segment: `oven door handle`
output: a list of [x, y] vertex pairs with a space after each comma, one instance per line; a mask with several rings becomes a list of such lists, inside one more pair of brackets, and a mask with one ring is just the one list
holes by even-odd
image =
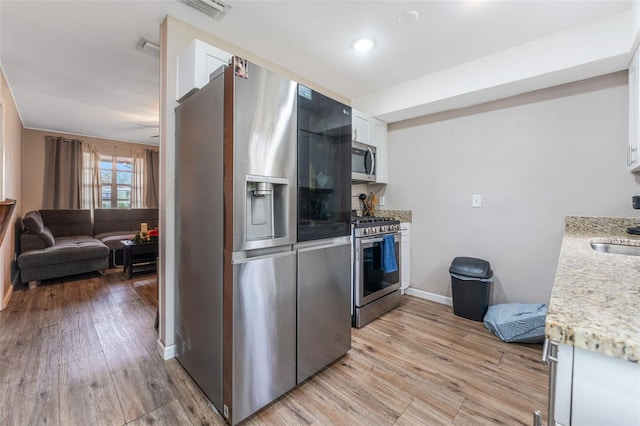
[[[361, 238], [361, 244], [372, 243], [381, 242], [385, 239], [381, 237], [366, 238], [365, 236], [365, 238]], [[394, 233], [392, 234], [386, 234], [389, 235], [393, 235], [395, 240], [402, 234], [400, 233]]]

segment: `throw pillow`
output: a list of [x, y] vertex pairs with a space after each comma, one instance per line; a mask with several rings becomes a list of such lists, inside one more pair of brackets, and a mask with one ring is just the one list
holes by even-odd
[[55, 239], [51, 232], [47, 227], [43, 227], [43, 231], [39, 233], [40, 238], [45, 242], [46, 247], [52, 247], [55, 243]]
[[26, 213], [22, 220], [25, 231], [32, 234], [37, 234], [41, 233], [44, 227], [43, 221], [41, 216], [38, 211], [33, 211]]

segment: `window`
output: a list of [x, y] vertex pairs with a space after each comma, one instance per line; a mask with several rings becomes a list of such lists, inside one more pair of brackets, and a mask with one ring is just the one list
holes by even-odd
[[132, 158], [128, 157], [119, 157], [108, 155], [101, 155], [100, 170], [101, 208], [121, 208], [126, 209], [131, 208], [131, 194], [132, 186], [133, 164]]

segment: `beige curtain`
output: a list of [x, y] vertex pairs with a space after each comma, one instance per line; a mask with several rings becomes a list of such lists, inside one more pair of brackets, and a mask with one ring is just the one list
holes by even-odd
[[82, 157], [81, 140], [67, 139], [59, 137], [45, 136], [45, 159], [43, 209], [80, 209], [80, 189], [82, 169]]
[[144, 183], [143, 187], [145, 192], [145, 207], [150, 208], [159, 208], [159, 151], [145, 150], [145, 164]]
[[145, 162], [145, 150], [141, 149], [134, 149], [132, 152], [133, 167], [132, 168], [131, 197], [131, 208], [143, 208], [145, 199], [144, 196], [144, 184]]
[[93, 210], [101, 207], [100, 174], [100, 146], [95, 144], [87, 143], [82, 143], [82, 172], [80, 201], [82, 209], [88, 209]]

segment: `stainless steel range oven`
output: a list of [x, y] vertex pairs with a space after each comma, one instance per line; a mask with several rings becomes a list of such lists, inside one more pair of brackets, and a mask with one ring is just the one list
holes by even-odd
[[[400, 222], [391, 218], [371, 217], [359, 217], [352, 219], [354, 252], [353, 291], [353, 302], [352, 325], [359, 328], [372, 321], [400, 304], [400, 255], [401, 239]], [[382, 259], [385, 255], [395, 257], [396, 268], [391, 267]], [[384, 246], [389, 243], [391, 247]]]

